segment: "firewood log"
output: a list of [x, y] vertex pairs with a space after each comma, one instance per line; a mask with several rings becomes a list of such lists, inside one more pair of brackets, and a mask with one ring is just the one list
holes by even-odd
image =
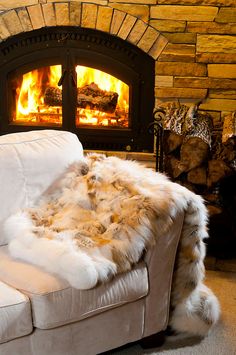
[[45, 90], [44, 97], [44, 103], [49, 106], [62, 106], [62, 91], [60, 88], [54, 87], [49, 87]]
[[222, 143], [218, 136], [213, 141], [212, 152], [211, 157], [212, 155], [212, 159], [217, 159], [222, 160], [230, 167], [235, 170], [236, 170], [236, 136], [228, 138], [226, 142]]
[[179, 147], [180, 147], [183, 141], [183, 136], [180, 135], [174, 132], [169, 130], [165, 130], [164, 133], [164, 140], [163, 145], [164, 153], [167, 154], [171, 153], [177, 149]]
[[174, 102], [166, 105], [163, 106], [165, 107], [160, 107], [161, 111], [164, 109], [165, 114], [162, 117], [162, 121], [163, 127], [165, 130], [169, 130], [176, 133], [180, 135], [183, 135], [183, 131], [182, 129], [184, 122], [186, 116], [189, 109], [190, 108], [184, 105], [178, 105]]
[[210, 217], [214, 215], [216, 215], [222, 213], [222, 208], [218, 207], [219, 206], [211, 205], [209, 204], [207, 207], [208, 212]]
[[176, 103], [173, 103], [157, 107], [156, 112], [162, 111], [161, 120], [164, 130], [168, 130], [174, 132], [179, 135], [186, 137], [197, 137], [201, 139], [205, 142], [210, 146], [211, 142], [212, 120], [209, 114], [197, 112], [198, 105], [193, 105], [189, 107], [185, 105], [176, 105]]
[[209, 203], [207, 204], [217, 205], [219, 201], [218, 190], [211, 189], [207, 189], [204, 195], [204, 199]]
[[165, 169], [167, 173], [170, 177], [175, 179], [179, 177], [185, 170], [185, 168], [177, 158], [171, 155], [169, 155], [165, 157]]
[[201, 185], [206, 185], [207, 183], [207, 172], [205, 167], [203, 166], [199, 166], [189, 171], [187, 175], [187, 181], [194, 184]]
[[232, 172], [231, 171], [231, 170], [227, 164], [222, 160], [217, 160], [211, 159], [213, 160], [208, 161], [208, 169], [207, 186], [210, 187], [217, 183], [223, 178]]
[[209, 145], [206, 143], [201, 139], [197, 137], [191, 137], [188, 139], [184, 140], [184, 142], [181, 147], [180, 154], [180, 161], [184, 171], [187, 172], [203, 164], [207, 159], [209, 151]]
[[[94, 83], [89, 84], [91, 85], [86, 85], [80, 88], [77, 88], [77, 107], [82, 108], [86, 108], [94, 110], [97, 110], [108, 113], [113, 113], [116, 109], [118, 98], [118, 94], [115, 92], [102, 90]], [[53, 106], [62, 106], [62, 90], [58, 88], [54, 87], [48, 87], [45, 91], [44, 97], [44, 101], [46, 105]]]
[[236, 111], [224, 117], [223, 131], [222, 134], [222, 143], [224, 143], [228, 141], [228, 139], [233, 138], [231, 137], [236, 137]]
[[170, 178], [198, 194], [203, 195], [205, 200], [209, 202], [209, 206], [210, 213], [214, 215], [221, 212], [221, 210], [218, 205], [219, 201], [219, 194], [215, 192], [225, 177], [236, 171], [236, 112], [229, 115], [224, 118], [223, 133], [213, 129], [210, 116], [204, 113], [197, 112], [197, 104], [189, 108], [183, 105], [177, 105], [173, 104], [158, 108], [161, 113], [161, 121], [164, 131], [164, 139], [163, 143], [164, 155], [164, 164], [166, 173], [170, 176]]

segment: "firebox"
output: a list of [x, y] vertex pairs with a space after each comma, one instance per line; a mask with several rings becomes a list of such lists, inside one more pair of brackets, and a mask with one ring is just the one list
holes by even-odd
[[86, 149], [98, 149], [144, 151], [152, 151], [153, 143], [148, 131], [148, 127], [151, 121], [154, 103], [154, 60], [135, 46], [114, 36], [96, 30], [74, 27], [60, 27], [56, 26], [33, 31], [17, 35], [0, 44], [0, 73], [1, 77], [0, 90], [0, 134], [21, 131], [50, 128], [68, 130], [76, 133]]

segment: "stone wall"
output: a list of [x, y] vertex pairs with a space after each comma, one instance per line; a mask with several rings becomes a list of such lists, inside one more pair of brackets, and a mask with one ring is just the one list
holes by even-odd
[[230, 0], [93, 0], [81, 2], [77, 1], [51, 0], [0, 0], [0, 35], [1, 41], [17, 33], [47, 26], [64, 25], [76, 25], [89, 28], [93, 28], [110, 33], [136, 45], [156, 60], [156, 80], [155, 89], [156, 105], [163, 102], [178, 100], [186, 105], [203, 100], [200, 109], [210, 112], [214, 119], [215, 126], [221, 127], [224, 116], [236, 109], [236, 0]]

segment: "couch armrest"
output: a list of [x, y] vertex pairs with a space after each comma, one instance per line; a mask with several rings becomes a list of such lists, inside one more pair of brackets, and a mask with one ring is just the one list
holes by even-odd
[[179, 213], [176, 217], [169, 231], [165, 234], [160, 236], [157, 241], [156, 245], [145, 254], [145, 260], [148, 269], [149, 283], [149, 293], [145, 300], [145, 312], [144, 317], [143, 338], [163, 330], [167, 327], [169, 314], [171, 287], [176, 253], [182, 229], [184, 217], [184, 213]]

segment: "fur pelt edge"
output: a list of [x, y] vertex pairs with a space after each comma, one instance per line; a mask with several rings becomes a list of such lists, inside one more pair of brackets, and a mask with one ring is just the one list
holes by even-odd
[[[90, 155], [84, 162], [72, 165], [46, 192], [36, 206], [37, 212], [35, 216], [35, 209], [27, 209], [9, 217], [5, 224], [5, 234], [9, 241], [9, 250], [12, 255], [42, 267], [65, 278], [72, 286], [82, 289], [88, 289], [95, 286], [98, 281], [106, 281], [116, 273], [129, 270], [135, 262], [139, 260], [143, 252], [150, 244], [154, 244], [157, 237], [168, 230], [178, 212], [184, 211], [185, 216], [178, 249], [172, 287], [171, 304], [170, 326], [178, 332], [184, 332], [200, 335], [206, 335], [219, 318], [220, 310], [218, 300], [214, 295], [203, 283], [205, 269], [204, 268], [205, 246], [203, 240], [208, 237], [207, 230], [207, 212], [201, 197], [194, 194], [185, 188], [168, 180], [164, 175], [155, 173], [134, 162], [121, 160], [115, 157], [106, 158], [100, 155]], [[103, 245], [97, 244], [91, 248], [85, 244], [79, 247], [75, 242], [74, 228], [64, 228], [66, 224], [64, 219], [62, 226], [57, 220], [53, 230], [42, 227], [39, 221], [45, 218], [45, 213], [50, 219], [50, 213], [56, 213], [52, 205], [53, 201], [61, 208], [69, 205], [73, 201], [72, 205], [73, 211], [78, 204], [84, 209], [90, 210], [96, 207], [99, 217], [90, 233], [98, 232], [102, 220], [109, 243]], [[114, 207], [113, 212], [121, 211], [117, 222], [111, 223], [111, 219], [105, 220], [112, 202]], [[114, 204], [118, 192], [127, 203]], [[118, 239], [113, 237], [117, 231], [121, 235]], [[104, 199], [108, 199], [108, 203], [104, 205]], [[91, 224], [84, 232], [88, 233]]]

